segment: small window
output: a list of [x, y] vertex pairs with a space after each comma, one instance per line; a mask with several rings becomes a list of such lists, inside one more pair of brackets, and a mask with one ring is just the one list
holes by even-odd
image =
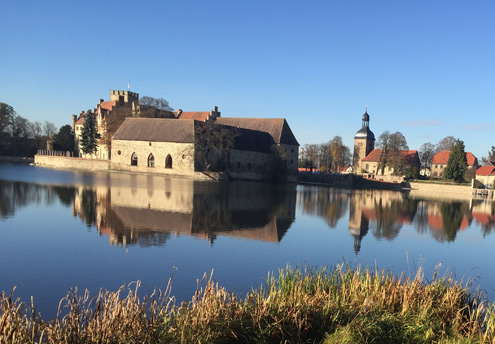
[[138, 158], [136, 153], [134, 152], [131, 157], [131, 166], [137, 166], [138, 164]]
[[146, 166], [153, 168], [154, 166], [154, 158], [153, 154], [150, 154], [148, 157], [148, 165]]
[[443, 169], [443, 165], [440, 165], [440, 169]]
[[241, 163], [239, 162], [237, 162], [237, 168], [240, 168], [241, 167]]
[[369, 168], [369, 164], [366, 164], [366, 170], [370, 169]]
[[152, 146], [152, 144], [153, 143], [149, 142], [149, 146]]
[[165, 168], [172, 168], [172, 158], [170, 154], [168, 154], [165, 160]]
[[251, 163], [248, 163], [247, 166], [248, 169], [251, 169]]
[[292, 166], [294, 163], [293, 159], [292, 158], [290, 163], [291, 163]]
[[118, 155], [121, 155], [121, 150], [118, 150]]
[[294, 148], [292, 148], [291, 151], [291, 153], [294, 153]]

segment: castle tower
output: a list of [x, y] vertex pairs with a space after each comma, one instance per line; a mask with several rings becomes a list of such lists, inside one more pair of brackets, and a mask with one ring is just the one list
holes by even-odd
[[354, 139], [353, 169], [355, 174], [361, 174], [361, 162], [374, 148], [375, 138], [373, 132], [369, 128], [369, 116], [366, 109], [365, 113], [363, 114], [362, 121], [362, 128], [356, 132]]
[[119, 102], [120, 106], [129, 107], [134, 111], [132, 112], [138, 112], [139, 110], [139, 94], [134, 92], [121, 90], [111, 90], [110, 93], [110, 101], [115, 101]]

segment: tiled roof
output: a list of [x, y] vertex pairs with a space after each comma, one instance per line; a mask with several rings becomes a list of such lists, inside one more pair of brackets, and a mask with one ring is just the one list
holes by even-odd
[[[446, 165], [448, 161], [448, 159], [450, 155], [450, 151], [441, 151], [439, 152], [433, 156], [432, 160], [432, 164], [441, 164]], [[471, 152], [466, 152], [467, 165], [469, 166], [473, 166], [475, 162], [476, 158]]]
[[495, 166], [490, 166], [486, 165], [481, 167], [476, 170], [476, 175], [479, 176], [495, 176]]
[[102, 102], [100, 105], [101, 108], [107, 110], [111, 111], [113, 106], [117, 105], [116, 104], [116, 101], [104, 101], [106, 102]]
[[182, 112], [178, 118], [181, 119], [191, 119], [204, 122], [210, 114], [210, 112]]
[[84, 119], [86, 116], [86, 114], [84, 113], [82, 113], [75, 123], [75, 125], [83, 125], [84, 123]]
[[238, 118], [218, 117], [215, 121], [216, 124], [226, 125], [241, 128], [260, 131], [270, 134], [275, 142], [278, 144], [299, 145], [288, 124], [285, 119], [281, 118], [270, 119], [258, 118]]
[[[373, 162], [379, 162], [382, 155], [383, 150], [381, 149], [373, 149], [366, 157], [362, 159], [362, 161]], [[417, 153], [417, 151], [415, 150], [401, 150], [400, 152], [401, 156], [405, 159], [411, 160], [412, 161]]]
[[175, 119], [145, 118], [126, 118], [113, 137], [114, 140], [129, 140], [142, 141], [165, 142], [194, 143], [194, 120], [187, 120], [179, 121]]

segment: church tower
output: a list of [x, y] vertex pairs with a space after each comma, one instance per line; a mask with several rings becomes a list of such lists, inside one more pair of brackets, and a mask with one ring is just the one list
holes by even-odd
[[356, 132], [354, 139], [353, 169], [355, 174], [361, 174], [361, 162], [374, 148], [375, 138], [373, 132], [369, 128], [369, 116], [366, 110], [362, 117], [362, 128]]

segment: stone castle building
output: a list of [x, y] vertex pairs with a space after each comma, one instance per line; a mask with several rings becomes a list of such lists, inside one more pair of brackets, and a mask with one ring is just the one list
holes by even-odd
[[[101, 136], [105, 131], [105, 119], [117, 111], [124, 108], [129, 109], [132, 114], [136, 114], [139, 113], [139, 94], [134, 92], [119, 90], [110, 90], [110, 101], [104, 101], [104, 99], [100, 99], [94, 111], [97, 129]], [[72, 126], [75, 136], [76, 143], [75, 145], [78, 155], [85, 158], [92, 157], [100, 159], [110, 159], [110, 150], [106, 145], [100, 144], [95, 154], [83, 154], [80, 145], [79, 140], [87, 113], [81, 112], [80, 116], [72, 115]]]
[[[289, 180], [297, 180], [298, 155], [299, 145], [286, 120], [282, 118], [223, 118], [216, 105], [212, 111], [202, 112], [185, 112], [179, 110], [173, 114], [172, 118], [126, 118], [112, 138], [111, 149], [101, 143], [96, 154], [84, 156], [80, 154], [83, 158], [93, 158], [110, 160], [111, 169], [115, 170], [190, 176], [209, 169], [204, 157], [205, 147], [198, 133], [207, 126], [213, 135], [222, 135], [231, 133], [234, 138], [233, 147], [229, 148], [225, 158], [215, 147], [209, 157], [224, 165], [220, 170], [227, 173], [232, 179], [261, 180], [270, 179], [280, 171], [287, 174]], [[131, 109], [133, 113], [139, 114], [139, 94], [127, 91], [110, 91], [110, 101], [100, 101], [95, 110], [97, 126], [100, 136], [105, 130], [105, 119], [118, 109], [125, 107]], [[73, 126], [76, 138], [80, 137], [86, 114], [82, 113], [79, 118], [73, 117]]]

